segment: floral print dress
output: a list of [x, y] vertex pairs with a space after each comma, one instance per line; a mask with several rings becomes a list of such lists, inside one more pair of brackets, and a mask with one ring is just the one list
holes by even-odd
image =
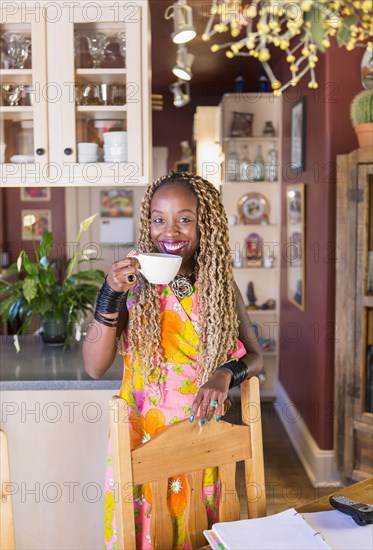
[[[198, 340], [198, 316], [197, 309], [198, 287], [197, 282], [192, 295], [179, 301], [168, 285], [158, 285], [161, 315], [161, 341], [163, 353], [162, 372], [159, 383], [146, 383], [138, 367], [137, 360], [126, 353], [127, 343], [124, 344], [124, 376], [119, 395], [125, 399], [130, 408], [130, 431], [132, 448], [141, 445], [171, 425], [189, 417], [191, 406], [197, 393], [195, 364], [199, 353]], [[168, 504], [174, 527], [174, 548], [185, 550], [190, 548], [188, 541], [184, 518], [187, 500], [187, 488], [183, 474], [169, 479]], [[134, 487], [133, 492], [137, 549], [151, 549], [150, 530], [150, 521], [152, 506], [152, 499], [148, 484]], [[111, 439], [109, 438], [105, 487], [105, 550], [116, 550], [116, 540]], [[203, 492], [209, 523], [217, 522], [217, 509], [219, 498], [219, 488], [217, 467], [205, 471]], [[245, 355], [246, 351], [242, 343], [238, 341], [238, 348], [232, 357], [237, 359]], [[130, 291], [127, 301], [129, 312], [133, 304], [134, 294]], [[131, 368], [133, 372], [133, 380], [131, 385]]]

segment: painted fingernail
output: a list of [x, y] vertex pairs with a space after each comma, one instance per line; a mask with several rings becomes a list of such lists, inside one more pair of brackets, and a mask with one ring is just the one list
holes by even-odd
[[221, 419], [221, 417], [219, 416], [216, 417], [216, 422], [219, 422]]
[[195, 415], [190, 415], [189, 420], [189, 422], [193, 423], [191, 422], [193, 422], [195, 417], [193, 416]]
[[200, 425], [204, 425], [205, 424], [205, 420], [201, 419], [200, 421]]
[[208, 417], [207, 420], [209, 423], [211, 421], [211, 417]]

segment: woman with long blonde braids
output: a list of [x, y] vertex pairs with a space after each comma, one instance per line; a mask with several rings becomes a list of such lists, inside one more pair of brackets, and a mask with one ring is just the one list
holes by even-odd
[[[94, 378], [102, 376], [114, 361], [119, 337], [123, 343], [124, 375], [120, 393], [130, 406], [131, 438], [133, 447], [140, 445], [173, 423], [186, 419], [192, 422], [221, 421], [229, 389], [251, 376], [258, 375], [263, 365], [259, 346], [241, 296], [233, 279], [227, 221], [219, 193], [212, 184], [198, 176], [185, 173], [171, 173], [149, 185], [142, 202], [138, 249], [142, 252], [159, 252], [183, 257], [179, 273], [169, 285], [151, 285], [139, 272], [135, 253], [131, 253], [124, 259], [114, 263], [98, 296], [93, 323], [84, 342], [84, 359], [86, 371]], [[169, 480], [168, 505], [174, 524], [174, 547], [190, 549], [185, 527], [186, 487], [183, 474]], [[150, 489], [145, 485], [134, 487], [134, 509], [138, 549], [151, 549], [150, 520], [152, 503]], [[105, 494], [105, 549], [116, 548], [116, 542], [111, 460], [110, 442]], [[219, 487], [216, 468], [205, 472], [204, 495], [209, 522], [217, 521], [216, 511], [219, 498]], [[102, 338], [89, 338], [97, 329]]]

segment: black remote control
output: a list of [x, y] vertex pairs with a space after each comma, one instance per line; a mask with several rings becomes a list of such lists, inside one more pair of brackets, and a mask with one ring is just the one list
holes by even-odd
[[344, 496], [336, 494], [330, 497], [329, 501], [332, 506], [341, 512], [350, 515], [358, 525], [363, 526], [368, 525], [373, 523], [373, 506], [366, 504], [357, 502], [350, 499]]

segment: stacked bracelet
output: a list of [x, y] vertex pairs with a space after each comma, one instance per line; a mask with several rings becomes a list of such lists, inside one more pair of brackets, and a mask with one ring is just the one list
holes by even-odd
[[107, 317], [105, 314], [119, 313], [119, 312], [127, 294], [126, 292], [117, 292], [110, 287], [105, 278], [105, 281], [99, 292], [96, 302], [96, 306], [94, 314], [94, 319], [101, 324], [113, 328], [117, 327], [118, 317], [114, 318]]
[[241, 384], [248, 376], [249, 368], [244, 361], [239, 360], [237, 361], [232, 361], [223, 365], [218, 369], [224, 368], [228, 370], [232, 373], [232, 379], [229, 388], [232, 388]]
[[118, 317], [114, 318], [110, 318], [101, 314], [95, 310], [94, 315], [94, 319], [101, 324], [102, 324], [111, 328], [115, 328], [117, 325], [118, 321]]

